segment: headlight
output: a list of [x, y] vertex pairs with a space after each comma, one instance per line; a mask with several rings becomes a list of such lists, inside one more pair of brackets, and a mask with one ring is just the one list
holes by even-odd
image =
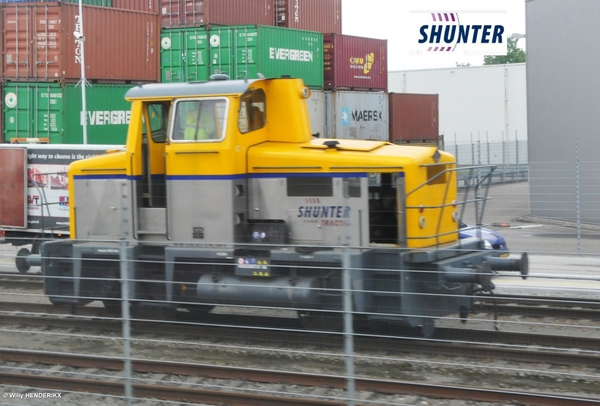
[[484, 248], [488, 250], [492, 250], [493, 249], [492, 245], [489, 241], [485, 240], [484, 241]]

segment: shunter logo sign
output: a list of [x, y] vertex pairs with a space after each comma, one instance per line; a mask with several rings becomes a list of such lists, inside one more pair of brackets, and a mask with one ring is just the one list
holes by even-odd
[[409, 54], [414, 55], [439, 55], [443, 53], [457, 52], [461, 54], [472, 55], [507, 55], [506, 39], [508, 34], [505, 29], [506, 11], [469, 11], [432, 10], [428, 11], [410, 11], [410, 37]]

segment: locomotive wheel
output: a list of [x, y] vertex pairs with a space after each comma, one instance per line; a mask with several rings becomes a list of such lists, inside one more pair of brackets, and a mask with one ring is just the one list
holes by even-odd
[[16, 259], [15, 260], [15, 264], [18, 271], [22, 274], [24, 274], [28, 272], [30, 268], [30, 266], [27, 260], [27, 257], [32, 253], [26, 248], [21, 248], [17, 253]]

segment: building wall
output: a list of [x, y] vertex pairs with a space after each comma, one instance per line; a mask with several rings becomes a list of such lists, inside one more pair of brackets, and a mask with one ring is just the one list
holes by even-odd
[[600, 223], [600, 209], [598, 203], [600, 188], [600, 166], [599, 153], [600, 141], [597, 116], [600, 111], [600, 84], [597, 69], [600, 64], [600, 38], [595, 34], [600, 13], [600, 3], [596, 0], [527, 0], [526, 4], [527, 72], [530, 184], [531, 215], [572, 220], [579, 218], [583, 222]]
[[[439, 94], [439, 127], [446, 145], [478, 143], [501, 143], [505, 141], [527, 140], [526, 88], [526, 68], [524, 63], [519, 64], [496, 65], [405, 71], [394, 71], [389, 73], [389, 92]], [[502, 159], [500, 152], [496, 157], [496, 163]]]

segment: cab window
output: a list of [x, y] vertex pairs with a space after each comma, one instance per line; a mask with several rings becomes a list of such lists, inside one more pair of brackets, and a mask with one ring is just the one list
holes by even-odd
[[266, 120], [266, 115], [265, 102], [266, 98], [263, 89], [252, 89], [247, 91], [242, 95], [238, 119], [238, 127], [241, 133], [245, 133], [257, 130], [264, 127]]
[[189, 142], [204, 141], [214, 141], [223, 139], [225, 132], [225, 126], [227, 115], [227, 109], [228, 103], [227, 99], [216, 99], [211, 99], [178, 100], [175, 105], [174, 124], [172, 136], [172, 140], [177, 141]]
[[[148, 131], [147, 127], [149, 126], [151, 137], [154, 143], [164, 143], [166, 139], [169, 107], [169, 103], [151, 103], [146, 105], [146, 111], [143, 117], [143, 133], [148, 135]], [[149, 125], [146, 125], [148, 120]]]

